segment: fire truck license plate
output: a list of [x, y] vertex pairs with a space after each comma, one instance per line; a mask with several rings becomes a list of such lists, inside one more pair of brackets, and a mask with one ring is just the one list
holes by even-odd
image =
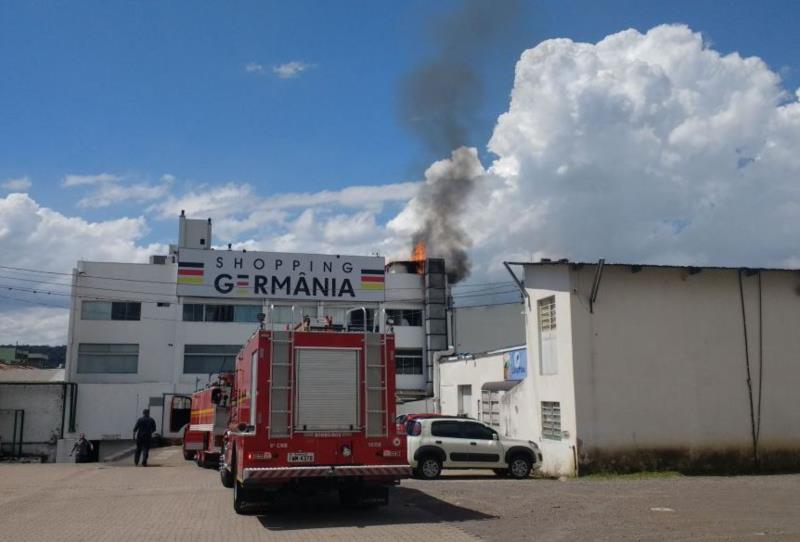
[[288, 462], [293, 463], [314, 462], [314, 453], [289, 453], [287, 458]]

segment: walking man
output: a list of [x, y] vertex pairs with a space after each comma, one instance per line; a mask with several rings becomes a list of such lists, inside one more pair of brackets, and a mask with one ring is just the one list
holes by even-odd
[[134, 459], [135, 465], [139, 466], [140, 456], [142, 461], [142, 466], [146, 467], [148, 459], [152, 436], [156, 429], [156, 423], [149, 415], [149, 409], [143, 409], [143, 415], [136, 422], [133, 432], [136, 443], [136, 449]]
[[85, 463], [89, 461], [89, 455], [93, 450], [93, 446], [91, 442], [86, 439], [84, 433], [80, 433], [79, 438], [75, 443], [70, 454], [71, 456], [77, 452], [76, 456], [76, 463]]

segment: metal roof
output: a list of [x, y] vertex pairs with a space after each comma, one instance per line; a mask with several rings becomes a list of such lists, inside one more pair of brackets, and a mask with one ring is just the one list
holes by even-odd
[[[615, 262], [604, 261], [603, 265], [606, 267], [634, 267], [643, 268], [684, 269], [732, 270], [770, 271], [783, 272], [800, 272], [799, 268], [789, 268], [749, 266], [729, 266], [694, 264], [679, 265], [675, 264], [657, 264], [637, 263]], [[600, 261], [573, 261], [566, 259], [560, 259], [556, 260], [551, 260], [534, 262], [514, 261], [503, 262], [509, 265], [532, 266], [554, 266], [559, 265], [582, 266], [591, 266], [598, 265]]]

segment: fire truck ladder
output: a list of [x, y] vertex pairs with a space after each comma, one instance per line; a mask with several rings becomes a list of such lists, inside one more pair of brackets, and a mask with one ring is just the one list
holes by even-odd
[[292, 436], [292, 403], [291, 396], [293, 373], [292, 363], [294, 347], [294, 333], [290, 331], [273, 331], [270, 343], [270, 384], [269, 433], [270, 438], [277, 437], [284, 438]]
[[368, 437], [385, 436], [388, 425], [386, 418], [387, 414], [386, 395], [386, 358], [381, 351], [385, 354], [385, 338], [382, 334], [370, 333], [365, 333], [365, 350], [366, 358], [365, 363], [367, 376], [366, 413], [366, 433]]

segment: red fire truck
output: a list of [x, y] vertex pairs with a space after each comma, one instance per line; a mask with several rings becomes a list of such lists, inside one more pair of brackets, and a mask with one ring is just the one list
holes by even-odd
[[199, 467], [217, 466], [222, 450], [223, 439], [229, 420], [229, 408], [232, 384], [234, 379], [232, 373], [221, 373], [216, 382], [201, 390], [194, 393], [191, 399], [191, 412], [190, 423], [185, 426], [183, 438], [183, 457], [188, 460], [194, 459]]
[[412, 474], [407, 461], [405, 434], [397, 432], [394, 422], [395, 406], [394, 336], [390, 334], [338, 331], [326, 326], [317, 329], [307, 325], [300, 330], [266, 331], [261, 325], [237, 356], [229, 427], [225, 440], [220, 472], [223, 485], [233, 488], [234, 510], [241, 514], [248, 503], [264, 502], [291, 491], [305, 496], [321, 490], [338, 490], [343, 504], [387, 504], [389, 486]]

